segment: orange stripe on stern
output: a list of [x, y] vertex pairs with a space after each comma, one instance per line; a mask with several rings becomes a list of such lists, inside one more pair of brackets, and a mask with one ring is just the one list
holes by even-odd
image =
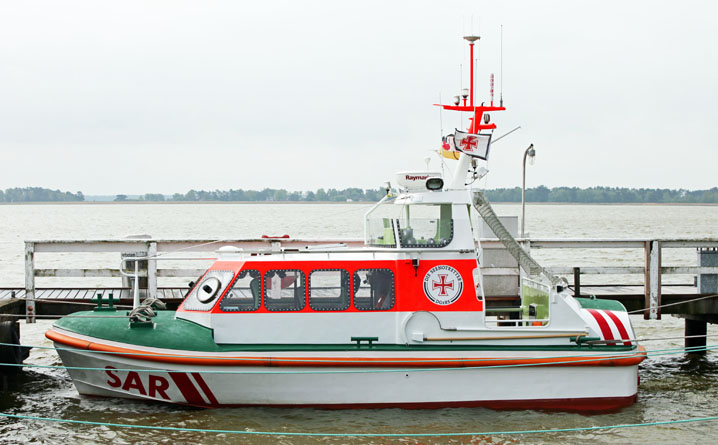
[[646, 349], [639, 345], [636, 351], [629, 355], [596, 356], [571, 356], [548, 358], [530, 358], [524, 357], [497, 359], [483, 357], [453, 358], [378, 357], [276, 357], [238, 356], [214, 357], [189, 355], [192, 351], [178, 351], [174, 353], [158, 353], [82, 340], [50, 330], [46, 334], [47, 338], [59, 343], [77, 348], [120, 355], [130, 358], [147, 361], [202, 366], [232, 366], [297, 367], [442, 367], [448, 368], [506, 366], [636, 366], [646, 358]]

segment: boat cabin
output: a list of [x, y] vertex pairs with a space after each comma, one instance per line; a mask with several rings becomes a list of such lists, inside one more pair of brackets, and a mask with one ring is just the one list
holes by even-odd
[[[469, 330], [506, 328], [547, 327], [549, 318], [549, 291], [547, 286], [535, 282], [526, 293], [526, 301], [513, 317], [531, 322], [502, 322], [503, 317], [486, 315], [477, 254], [475, 228], [471, 216], [471, 193], [467, 190], [417, 190], [406, 187], [398, 196], [383, 199], [365, 214], [365, 247], [349, 248], [342, 245], [319, 248], [243, 251], [232, 247], [220, 249], [220, 257], [192, 289], [175, 316], [212, 328], [217, 344], [263, 344], [282, 343], [305, 344], [346, 344], [355, 339], [374, 339], [378, 342], [394, 344], [423, 343], [430, 332], [462, 327]], [[435, 178], [436, 174], [403, 174], [420, 180], [422, 185]]]

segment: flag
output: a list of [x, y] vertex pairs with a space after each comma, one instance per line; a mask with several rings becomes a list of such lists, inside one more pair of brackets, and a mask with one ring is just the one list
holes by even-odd
[[491, 136], [491, 134], [474, 134], [462, 132], [457, 129], [453, 138], [454, 148], [458, 151], [462, 152], [470, 156], [486, 160], [488, 159]]
[[454, 135], [449, 135], [442, 137], [442, 147], [441, 152], [442, 156], [449, 159], [458, 160], [460, 155], [460, 153], [455, 150], [454, 145], [453, 138], [454, 140]]

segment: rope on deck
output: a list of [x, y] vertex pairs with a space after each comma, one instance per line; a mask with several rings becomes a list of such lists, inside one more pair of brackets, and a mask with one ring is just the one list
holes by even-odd
[[571, 432], [580, 432], [604, 430], [680, 424], [710, 421], [718, 420], [718, 416], [714, 416], [641, 423], [582, 427], [547, 429], [503, 431], [468, 432], [444, 433], [333, 433], [260, 431], [211, 429], [142, 425], [90, 421], [19, 415], [18, 414], [0, 413], [2, 417], [27, 420], [111, 427], [178, 432], [185, 432], [263, 436], [336, 437], [385, 437], [390, 438], [413, 437], [454, 437], [477, 436], [506, 435], [520, 435]]

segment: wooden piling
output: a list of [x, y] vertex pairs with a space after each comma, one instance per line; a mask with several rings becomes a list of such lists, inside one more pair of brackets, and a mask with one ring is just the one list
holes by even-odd
[[25, 287], [26, 291], [25, 295], [26, 319], [27, 323], [34, 323], [36, 311], [35, 304], [35, 272], [34, 265], [35, 243], [30, 241], [25, 241]]
[[580, 273], [580, 267], [574, 267], [573, 270], [574, 292], [574, 297], [580, 297], [581, 295]]
[[[696, 351], [687, 351], [691, 353], [704, 354], [706, 353], [705, 348], [707, 344], [707, 322], [705, 321], [686, 318], [685, 321], [685, 339], [684, 344], [686, 349], [691, 348], [703, 348]], [[689, 337], [693, 336], [693, 338]]]
[[25, 311], [25, 301], [17, 299], [5, 299], [0, 301], [0, 343], [4, 343], [0, 348], [0, 385], [3, 391], [8, 387], [8, 377], [16, 374], [21, 371], [21, 367], [15, 366], [4, 366], [1, 364], [9, 364], [14, 365], [21, 364], [28, 357], [30, 348], [26, 347], [20, 346], [20, 329], [17, 317], [10, 315], [22, 315]]

